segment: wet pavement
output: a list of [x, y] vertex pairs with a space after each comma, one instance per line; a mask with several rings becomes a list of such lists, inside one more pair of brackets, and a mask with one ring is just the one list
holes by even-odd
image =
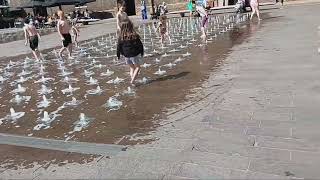
[[[68, 71], [75, 70], [74, 77], [81, 79], [78, 100], [85, 100], [90, 106], [60, 113], [65, 118], [59, 123], [51, 123], [53, 128], [32, 132], [32, 136], [65, 140], [65, 133], [72, 131], [75, 121], [81, 112], [95, 118], [83, 132], [77, 132], [67, 140], [100, 143], [112, 143], [127, 146], [113, 156], [104, 155], [98, 156], [2, 145], [3, 153], [0, 170], [2, 178], [87, 178], [96, 179], [100, 178], [121, 179], [133, 178], [156, 179], [197, 179], [220, 178], [275, 179], [304, 178], [315, 178], [319, 176], [318, 170], [319, 144], [317, 138], [319, 123], [316, 119], [318, 115], [318, 71], [318, 25], [312, 18], [318, 15], [319, 4], [288, 6], [281, 10], [277, 9], [263, 13], [263, 20], [260, 24], [256, 22], [244, 23], [230, 31], [219, 35], [214, 41], [207, 44], [198, 41], [181, 52], [181, 55], [190, 52], [191, 57], [173, 68], [166, 67], [167, 74], [162, 76], [154, 75], [160, 65], [143, 69], [142, 77], [148, 77], [152, 82], [135, 88], [136, 96], [120, 96], [119, 99], [125, 104], [117, 111], [109, 111], [99, 107], [117, 91], [122, 92], [127, 88], [126, 83], [115, 85], [102, 95], [97, 97], [82, 98], [88, 89], [81, 89], [87, 86], [82, 74], [85, 63], [73, 68], [68, 66]], [[1, 132], [13, 134], [28, 135], [27, 129], [32, 129], [37, 123], [36, 119], [40, 115], [35, 111], [31, 117], [15, 124], [7, 123], [1, 125]], [[110, 69], [116, 73], [112, 76], [126, 79], [126, 68], [114, 62]], [[52, 63], [52, 70], [49, 63], [49, 76], [58, 79], [58, 63]], [[58, 94], [51, 99], [57, 99], [55, 110], [67, 99], [72, 99]], [[166, 57], [164, 65], [174, 61], [177, 57]], [[24, 87], [35, 88], [30, 91], [36, 94], [37, 85], [32, 86], [32, 82]], [[26, 108], [32, 108], [36, 103], [31, 100]], [[156, 57], [149, 57], [144, 61], [148, 63]], [[109, 84], [103, 84], [101, 89], [108, 89]], [[108, 78], [96, 79], [100, 82], [106, 82]], [[8, 114], [8, 106], [5, 111], [1, 116]], [[88, 57], [82, 62], [91, 62]], [[36, 155], [44, 153], [49, 156]], [[96, 75], [101, 72], [95, 69]], [[48, 58], [55, 55], [49, 53]], [[58, 97], [63, 97], [59, 102]], [[94, 53], [88, 50], [94, 57]], [[63, 88], [57, 85], [58, 89]]]
[[[2, 123], [0, 130], [3, 133], [62, 140], [125, 145], [148, 142], [153, 139], [145, 139], [141, 142], [129, 139], [133, 136], [145, 136], [160, 126], [168, 111], [177, 107], [186, 100], [197, 101], [197, 97], [191, 98], [193, 90], [198, 89], [202, 82], [207, 79], [209, 74], [220, 66], [224, 57], [233, 45], [240, 43], [253, 32], [247, 20], [247, 15], [241, 15], [237, 17], [233, 15], [224, 15], [222, 16], [212, 16], [209, 27], [208, 42], [202, 42], [199, 37], [199, 19], [189, 18], [180, 19], [174, 18], [169, 20], [173, 42], [162, 47], [156, 34], [150, 24], [140, 26], [139, 30], [145, 46], [145, 57], [142, 64], [142, 69], [139, 80], [146, 81], [138, 83], [136, 88], [130, 86], [128, 78], [128, 68], [123, 61], [118, 61], [115, 56], [116, 44], [115, 34], [108, 34], [101, 37], [82, 42], [74, 54], [75, 60], [60, 60], [56, 57], [58, 49], [43, 52], [44, 62], [35, 62], [29, 59], [11, 58], [9, 65], [5, 59], [2, 67], [3, 79], [1, 97], [2, 102], [0, 115]], [[14, 109], [17, 113], [21, 112], [21, 117], [11, 117], [9, 109]], [[79, 117], [82, 112], [88, 120], [81, 121]], [[217, 44], [213, 49], [209, 49], [209, 44]], [[158, 74], [159, 70], [164, 74]], [[226, 31], [226, 27], [231, 29]], [[74, 103], [71, 98], [75, 98]], [[66, 92], [70, 90], [75, 92]]]

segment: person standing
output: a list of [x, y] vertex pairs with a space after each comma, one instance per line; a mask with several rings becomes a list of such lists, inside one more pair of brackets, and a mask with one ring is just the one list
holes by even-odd
[[121, 24], [122, 22], [127, 20], [129, 19], [127, 13], [125, 12], [126, 8], [126, 6], [124, 2], [120, 3], [122, 4], [118, 4], [118, 9], [119, 9], [116, 16], [117, 20], [117, 31], [120, 32], [121, 28]]
[[147, 11], [146, 2], [143, 0], [141, 2], [141, 7], [142, 19], [145, 20], [147, 19]]
[[131, 80], [130, 82], [132, 86], [135, 86], [135, 81], [140, 71], [140, 59], [143, 57], [144, 53], [144, 48], [139, 35], [138, 34], [134, 29], [132, 22], [129, 20], [127, 20], [121, 23], [121, 29], [120, 34], [118, 39], [117, 50], [117, 55], [118, 59], [120, 59], [120, 55], [123, 55], [125, 57], [125, 61], [128, 66], [129, 64], [130, 70], [130, 74]]
[[158, 24], [158, 28], [156, 29], [158, 29], [160, 34], [162, 47], [164, 46], [164, 43], [165, 39], [168, 39], [171, 45], [171, 39], [167, 29], [167, 17], [165, 15], [161, 15], [159, 19], [160, 19]]
[[37, 30], [35, 26], [32, 24], [30, 24], [30, 19], [28, 18], [27, 17], [24, 21], [24, 28], [23, 28], [25, 36], [25, 45], [27, 46], [28, 43], [36, 60], [39, 61], [39, 57], [41, 57], [41, 55], [38, 49], [39, 39], [40, 41], [40, 35]]
[[193, 6], [193, 0], [189, 0], [188, 5], [187, 3], [187, 8], [190, 12], [190, 18], [192, 16], [193, 10], [194, 9]]
[[65, 15], [63, 11], [58, 11], [59, 20], [57, 24], [57, 29], [62, 41], [62, 47], [59, 53], [59, 58], [63, 59], [62, 58], [62, 54], [66, 49], [68, 53], [68, 58], [71, 59], [72, 59], [72, 38], [70, 33], [71, 27], [70, 23], [68, 21], [65, 17]]
[[254, 14], [258, 14], [257, 15], [259, 21], [261, 20], [260, 15], [259, 8], [259, 4], [258, 0], [250, 0], [250, 6], [252, 10], [252, 11], [251, 15], [250, 20], [252, 20]]

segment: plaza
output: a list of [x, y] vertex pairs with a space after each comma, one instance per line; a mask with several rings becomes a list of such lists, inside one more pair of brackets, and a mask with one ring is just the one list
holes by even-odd
[[[169, 26], [173, 42], [162, 47], [157, 36], [152, 27], [153, 21], [142, 22], [139, 16], [131, 17], [145, 45], [145, 55], [139, 80], [139, 86], [129, 88], [128, 71], [123, 59], [115, 60], [116, 24], [114, 19], [104, 20], [81, 28], [80, 45], [73, 54], [76, 58], [72, 60], [60, 61], [56, 55], [60, 44], [57, 33], [44, 35], [39, 46], [46, 60], [38, 64], [33, 60], [22, 40], [0, 44], [2, 77], [0, 116], [0, 179], [290, 179], [297, 178], [316, 179], [320, 176], [318, 171], [319, 159], [319, 97], [319, 24], [316, 19], [319, 15], [319, 1], [304, 1], [290, 2], [281, 9], [278, 5], [262, 8], [262, 21], [248, 20], [249, 14], [222, 13], [210, 16], [207, 41], [200, 40], [199, 18], [191, 18], [169, 17]], [[24, 116], [15, 119], [10, 116], [10, 108], [14, 109], [15, 113], [24, 112]], [[15, 100], [16, 93], [21, 97], [30, 97], [18, 104]], [[41, 94], [44, 86], [52, 90], [51, 94]], [[18, 83], [26, 91], [20, 94]], [[44, 112], [48, 113], [46, 122]]]

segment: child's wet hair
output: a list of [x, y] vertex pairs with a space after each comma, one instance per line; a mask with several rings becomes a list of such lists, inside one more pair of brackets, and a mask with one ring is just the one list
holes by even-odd
[[24, 24], [29, 24], [30, 23], [30, 19], [29, 18], [25, 18], [24, 20]]
[[122, 22], [120, 26], [121, 28], [119, 39], [122, 40], [131, 40], [135, 39], [140, 38], [140, 37], [136, 31], [135, 30], [133, 24], [130, 20], [126, 20]]

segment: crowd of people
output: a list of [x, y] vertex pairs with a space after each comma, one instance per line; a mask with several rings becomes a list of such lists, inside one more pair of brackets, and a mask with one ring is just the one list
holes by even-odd
[[[58, 13], [54, 13], [51, 15], [44, 17], [46, 16], [41, 16], [38, 14], [34, 16], [30, 13], [28, 13], [26, 18], [38, 29], [40, 28], [51, 27], [56, 27], [57, 24], [59, 20], [59, 16]], [[67, 14], [66, 16], [68, 20], [77, 22], [76, 21], [79, 19], [90, 19], [90, 14], [87, 8], [84, 11], [76, 10]], [[23, 19], [18, 19], [18, 21], [23, 21]]]
[[[126, 13], [126, 4], [123, 2], [118, 5], [118, 11], [116, 15], [118, 40], [117, 47], [117, 57], [123, 56], [126, 63], [130, 69], [131, 84], [135, 86], [135, 81], [141, 70], [140, 65], [141, 60], [144, 54], [144, 49], [143, 44], [139, 35], [136, 31], [133, 24]], [[79, 29], [67, 19], [77, 18], [82, 16], [76, 11], [66, 16], [63, 11], [59, 11], [51, 17], [48, 18], [48, 21], [56, 21], [56, 24], [59, 36], [61, 39], [62, 47], [59, 52], [59, 58], [63, 60], [63, 53], [67, 52], [68, 59], [72, 59], [73, 40], [78, 46]], [[36, 60], [43, 59], [38, 49], [39, 40], [41, 39], [34, 23], [31, 23], [32, 17], [27, 17], [24, 22], [25, 42], [26, 46], [28, 42], [31, 49]], [[206, 37], [206, 28], [208, 24], [208, 16], [206, 0], [202, 0], [198, 1], [190, 1], [191, 5], [188, 3], [189, 10], [193, 11], [194, 7], [197, 12], [201, 17], [201, 30], [202, 34], [201, 36], [205, 41]], [[160, 17], [156, 27], [160, 37], [160, 42], [162, 45], [168, 40], [171, 44], [171, 39], [167, 29], [168, 28], [166, 12], [167, 12], [165, 2], [160, 9]], [[251, 0], [250, 4], [252, 9], [251, 20], [255, 13], [257, 14], [259, 21], [260, 19], [258, 4], [258, 0]], [[84, 12], [84, 17], [89, 17]]]

